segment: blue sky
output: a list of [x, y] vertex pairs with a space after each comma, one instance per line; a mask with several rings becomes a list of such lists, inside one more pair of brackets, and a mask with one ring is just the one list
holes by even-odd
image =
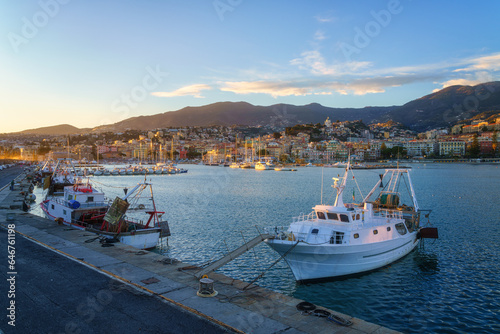
[[474, 2], [468, 1], [255, 1], [244, 0], [170, 1], [102, 1], [60, 0], [18, 1], [0, 0], [0, 19], [1, 113], [0, 133], [60, 124], [70, 124], [81, 128], [107, 124], [138, 115], [149, 115], [222, 101], [244, 101], [259, 105], [282, 103], [303, 105], [315, 102], [332, 107], [354, 107], [400, 105], [447, 86], [457, 84], [473, 85], [500, 79], [499, 1]]

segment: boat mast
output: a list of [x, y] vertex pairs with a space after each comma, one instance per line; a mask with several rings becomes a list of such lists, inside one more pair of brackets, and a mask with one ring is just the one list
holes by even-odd
[[408, 179], [410, 187], [411, 195], [412, 195], [412, 199], [414, 206], [415, 212], [418, 212], [419, 210], [419, 208], [415, 194], [411, 179], [409, 171], [407, 170], [406, 172]]
[[338, 185], [337, 183], [339, 179], [335, 178], [332, 178], [336, 181], [335, 182], [333, 186], [337, 191], [337, 194], [334, 206], [337, 207], [344, 207], [344, 204], [342, 196], [344, 190], [346, 185], [348, 174], [348, 173], [350, 166], [350, 159], [348, 159], [348, 161], [342, 181], [341, 185]]

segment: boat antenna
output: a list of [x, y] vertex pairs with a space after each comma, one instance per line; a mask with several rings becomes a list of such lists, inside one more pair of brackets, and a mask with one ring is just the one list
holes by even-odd
[[324, 172], [324, 167], [322, 167], [321, 182], [321, 206], [323, 203], [323, 188]]

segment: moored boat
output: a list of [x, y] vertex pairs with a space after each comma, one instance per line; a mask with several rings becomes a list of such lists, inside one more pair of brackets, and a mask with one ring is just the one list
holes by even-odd
[[[419, 239], [423, 237], [437, 238], [437, 230], [430, 228], [421, 228], [420, 221], [421, 210], [418, 205], [408, 169], [388, 169], [367, 196], [359, 203], [344, 204], [342, 196], [350, 169], [350, 163], [348, 163], [341, 184], [338, 184], [339, 178], [335, 178], [334, 188], [338, 191], [334, 205], [319, 204], [315, 206], [310, 214], [296, 217], [289, 227], [268, 227], [265, 232], [275, 237], [265, 240], [268, 245], [284, 257], [297, 281], [345, 276], [374, 270], [390, 264], [411, 252], [419, 243]], [[409, 186], [409, 194], [405, 198], [411, 201], [410, 205], [400, 204], [401, 197], [398, 186], [403, 178]], [[370, 199], [380, 186], [383, 186], [383, 179], [390, 175], [390, 179], [374, 201]]]
[[[152, 194], [152, 185], [148, 183], [140, 183], [123, 197], [116, 197], [112, 204], [107, 200], [103, 192], [98, 190], [90, 183], [79, 182], [72, 186], [65, 186], [64, 191], [64, 196], [53, 196], [42, 202], [41, 207], [45, 214], [60, 223], [78, 229], [90, 231], [108, 238], [114, 238], [124, 243], [140, 249], [148, 249], [156, 247], [161, 237], [170, 236], [168, 222], [160, 220], [164, 212], [157, 211]], [[135, 211], [144, 213], [148, 215], [146, 222], [133, 218]], [[146, 189], [150, 190], [152, 200], [140, 203], [141, 194], [147, 193]]]

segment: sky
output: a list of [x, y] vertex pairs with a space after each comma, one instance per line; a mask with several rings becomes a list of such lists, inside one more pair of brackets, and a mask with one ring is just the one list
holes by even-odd
[[396, 0], [383, 1], [205, 0], [146, 0], [136, 1], [56, 0], [22, 1], [0, 0], [0, 134], [59, 124], [70, 124], [79, 128], [94, 127], [141, 115], [150, 115], [223, 101], [244, 101], [257, 105], [318, 103], [330, 107], [352, 107], [400, 105], [451, 85], [473, 85], [500, 79], [499, 1], [444, 1]]

